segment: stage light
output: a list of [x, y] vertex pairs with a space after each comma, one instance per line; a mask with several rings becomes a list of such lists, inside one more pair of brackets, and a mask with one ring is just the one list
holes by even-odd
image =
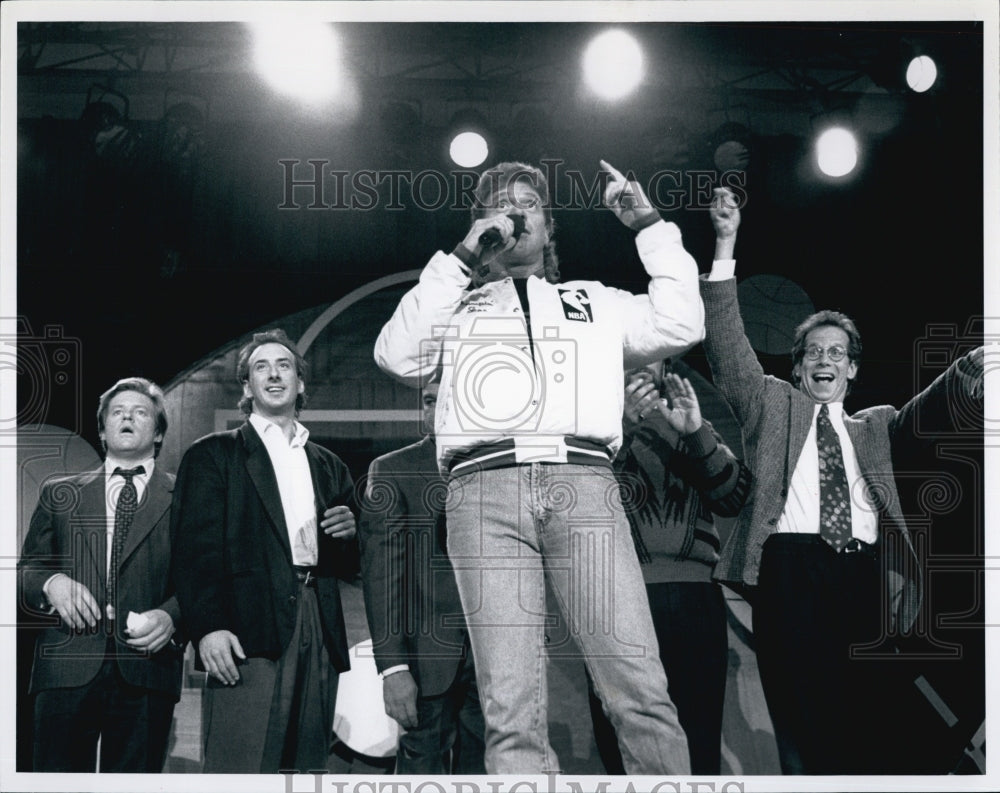
[[464, 131], [454, 136], [449, 147], [449, 153], [452, 159], [457, 165], [467, 168], [473, 168], [482, 164], [489, 155], [488, 143], [482, 135], [473, 131]]
[[935, 83], [937, 76], [937, 69], [934, 60], [928, 56], [922, 55], [912, 59], [909, 63], [906, 73], [906, 80], [908, 85], [914, 92], [922, 93], [930, 89]]
[[448, 126], [450, 136], [449, 155], [454, 163], [464, 168], [474, 168], [482, 164], [490, 155], [489, 131], [487, 122], [481, 113], [471, 107], [455, 112]]
[[596, 36], [586, 48], [583, 58], [583, 70], [586, 83], [597, 94], [605, 99], [619, 99], [632, 92], [643, 79], [643, 54], [638, 42], [627, 32], [617, 29], [612, 29]]
[[310, 104], [321, 104], [335, 98], [342, 87], [343, 81], [339, 43], [331, 24], [271, 19], [250, 24], [254, 39], [255, 60], [259, 73], [275, 88]]
[[825, 131], [816, 139], [816, 162], [820, 170], [829, 177], [840, 177], [848, 174], [856, 167], [858, 160], [858, 143], [853, 133], [843, 127], [834, 127]]

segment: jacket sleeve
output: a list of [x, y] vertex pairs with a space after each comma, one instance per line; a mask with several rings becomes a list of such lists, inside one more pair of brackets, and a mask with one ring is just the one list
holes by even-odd
[[[348, 538], [333, 538], [332, 541], [338, 545], [333, 557], [333, 571], [336, 576], [345, 581], [355, 581], [360, 571], [360, 554], [358, 536]], [[357, 519], [360, 512], [360, 506], [356, 497], [354, 482], [347, 466], [339, 457], [335, 457], [333, 465], [334, 470], [336, 495], [333, 504], [342, 504], [347, 506]]]
[[681, 449], [686, 458], [685, 480], [700, 493], [707, 506], [716, 514], [723, 517], [734, 517], [740, 512], [748, 496], [752, 479], [751, 471], [732, 452], [707, 421], [703, 421], [701, 428], [694, 433], [682, 437]]
[[761, 410], [766, 381], [764, 372], [746, 335], [739, 309], [736, 278], [717, 281], [699, 280], [705, 311], [705, 333], [704, 347], [714, 383], [729, 404], [741, 426], [745, 427], [754, 426]]
[[675, 224], [660, 221], [638, 232], [636, 243], [639, 255], [650, 278], [648, 295], [636, 295], [620, 292], [627, 304], [623, 307], [625, 323], [624, 357], [627, 368], [683, 354], [704, 338], [704, 311], [698, 285], [698, 268], [693, 258], [683, 247], [680, 230]]
[[470, 282], [469, 271], [456, 256], [438, 251], [422, 271], [417, 284], [404, 295], [392, 316], [382, 329], [375, 343], [374, 354], [375, 360], [380, 369], [409, 386], [419, 387], [432, 375], [438, 366], [441, 349], [441, 333], [449, 325], [461, 302], [463, 294]]
[[[174, 643], [182, 646], [186, 640], [184, 627], [181, 620], [180, 608], [176, 595], [176, 585], [173, 579], [174, 572], [172, 562], [175, 545], [173, 521], [168, 518], [170, 535], [171, 563], [168, 567], [170, 578], [168, 590], [169, 596], [156, 607], [170, 615], [175, 627]], [[167, 473], [172, 489], [176, 483], [176, 477]]]
[[892, 440], [894, 457], [901, 459], [910, 454], [916, 454], [945, 435], [965, 434], [981, 443], [984, 424], [984, 347], [979, 347], [958, 358], [928, 386], [908, 401], [889, 422], [889, 432]]
[[[38, 503], [32, 515], [18, 564], [22, 605], [31, 611], [45, 613], [51, 608], [43, 591], [43, 585], [52, 576], [60, 572], [72, 576], [72, 559], [60, 553], [57, 542], [55, 510], [62, 501], [59, 489], [76, 487], [73, 483], [65, 481], [44, 484], [40, 492]], [[64, 495], [73, 495], [69, 490]]]
[[364, 600], [377, 668], [381, 672], [393, 666], [410, 662], [403, 625], [403, 617], [405, 606], [405, 567], [406, 563], [405, 532], [398, 531], [401, 520], [405, 520], [406, 510], [403, 494], [391, 477], [382, 473], [378, 459], [370, 465], [363, 502], [359, 532]]
[[197, 442], [184, 454], [178, 470], [171, 510], [171, 522], [174, 538], [173, 571], [177, 599], [188, 636], [196, 646], [202, 637], [214, 631], [224, 629], [235, 632], [236, 622], [231, 590], [224, 575], [228, 567], [225, 553], [225, 530], [227, 495], [226, 470], [220, 458], [208, 443]]

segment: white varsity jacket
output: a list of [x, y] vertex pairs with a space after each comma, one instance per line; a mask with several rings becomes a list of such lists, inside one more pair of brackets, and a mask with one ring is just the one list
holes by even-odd
[[435, 422], [438, 461], [443, 473], [448, 471], [456, 454], [486, 444], [498, 444], [497, 455], [513, 452], [517, 462], [567, 462], [574, 438], [602, 446], [612, 458], [622, 443], [623, 369], [682, 354], [704, 338], [704, 311], [699, 294], [697, 264], [684, 248], [677, 225], [661, 221], [637, 233], [637, 251], [651, 279], [648, 294], [635, 295], [591, 280], [552, 284], [533, 275], [527, 279], [530, 334], [513, 281], [509, 277], [469, 291], [470, 270], [455, 256], [438, 251], [423, 270], [417, 284], [403, 298], [376, 341], [374, 357], [379, 368], [410, 386], [419, 387], [439, 371], [440, 383]]

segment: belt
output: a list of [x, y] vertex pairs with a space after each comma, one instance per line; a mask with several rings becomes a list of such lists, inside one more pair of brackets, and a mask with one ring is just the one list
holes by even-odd
[[872, 559], [877, 559], [877, 546], [852, 537], [844, 546], [840, 552], [846, 554], [860, 553]]
[[316, 576], [316, 568], [314, 567], [294, 566], [294, 571], [299, 582], [303, 585], [308, 587], [315, 588], [317, 579]]
[[[514, 439], [508, 438], [500, 441], [481, 444], [459, 451], [448, 461], [448, 472], [454, 475], [476, 471], [483, 471], [516, 466], [520, 464], [516, 457], [516, 443]], [[610, 467], [613, 456], [610, 449], [604, 444], [586, 439], [566, 436], [563, 440], [566, 449], [565, 464], [591, 465]]]

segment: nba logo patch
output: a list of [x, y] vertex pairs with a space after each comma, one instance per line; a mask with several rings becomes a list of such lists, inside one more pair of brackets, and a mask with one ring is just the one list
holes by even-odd
[[590, 300], [585, 289], [558, 289], [565, 317], [569, 320], [592, 323], [593, 319]]

